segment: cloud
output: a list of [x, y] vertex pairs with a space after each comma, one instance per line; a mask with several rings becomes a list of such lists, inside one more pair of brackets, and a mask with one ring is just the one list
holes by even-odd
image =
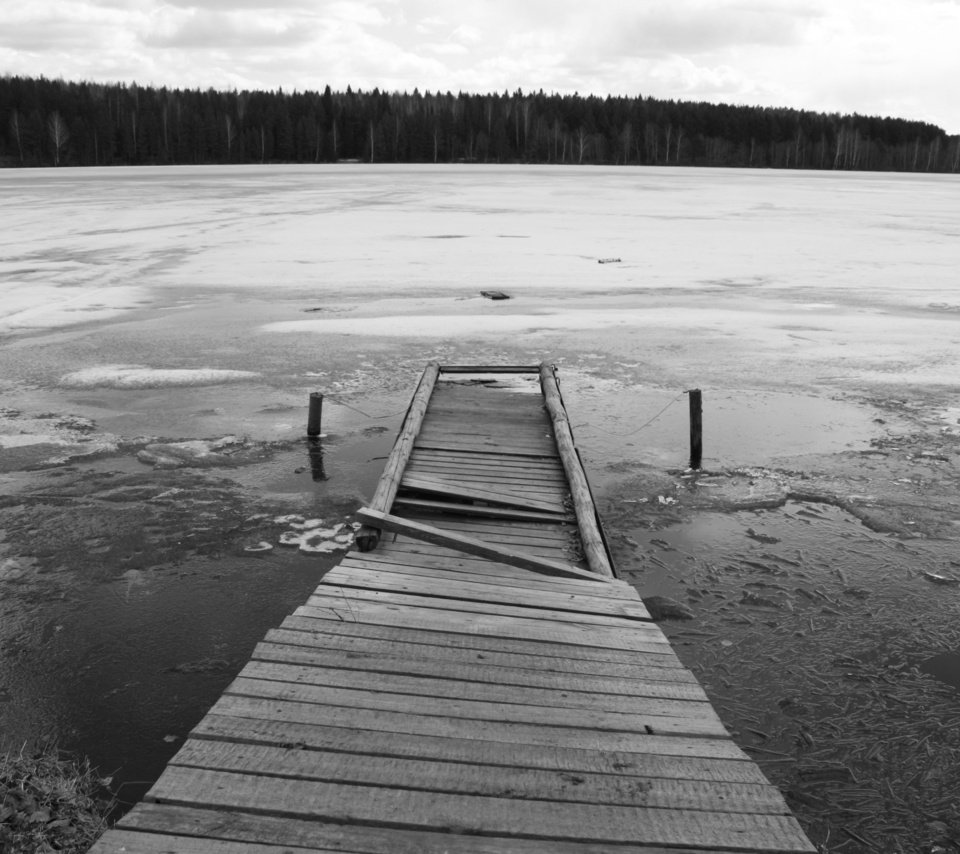
[[547, 91], [685, 98], [852, 112], [909, 115], [960, 131], [960, 108], [951, 83], [960, 77], [960, 53], [953, 44], [960, 27], [960, 0], [641, 0], [478, 0], [464, 5], [444, 0], [9, 0], [0, 31], [0, 72], [111, 81], [136, 80], [167, 86], [261, 88], [378, 88], [382, 90]]

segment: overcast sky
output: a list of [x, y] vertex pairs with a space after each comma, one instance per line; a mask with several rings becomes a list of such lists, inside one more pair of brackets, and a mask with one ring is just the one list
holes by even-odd
[[509, 90], [634, 95], [896, 116], [930, 122], [960, 134], [960, 0], [0, 0], [0, 73], [186, 87], [298, 89], [346, 88], [480, 92]]

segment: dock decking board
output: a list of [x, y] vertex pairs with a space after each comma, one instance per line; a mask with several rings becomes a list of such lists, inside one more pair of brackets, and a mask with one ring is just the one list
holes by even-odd
[[[365, 854], [700, 854], [814, 851], [778, 791], [728, 735], [698, 682], [683, 666], [633, 588], [612, 576], [590, 498], [551, 370], [540, 367], [499, 368], [486, 379], [482, 368], [432, 366], [426, 370], [371, 507], [361, 511], [363, 551], [348, 554], [306, 601], [258, 644], [250, 660], [195, 729], [145, 799], [97, 843], [92, 854], [303, 854], [325, 852]], [[530, 393], [538, 373], [546, 396]]]

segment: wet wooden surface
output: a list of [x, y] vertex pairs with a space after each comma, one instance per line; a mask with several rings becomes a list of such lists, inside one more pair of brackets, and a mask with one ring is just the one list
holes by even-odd
[[[693, 676], [683, 667], [631, 586], [592, 572], [583, 552], [570, 492], [541, 395], [494, 387], [457, 382], [467, 371], [441, 371], [419, 431], [412, 436], [388, 515], [402, 520], [396, 531], [382, 530], [374, 551], [349, 553], [303, 604], [257, 646], [252, 658], [195, 729], [146, 798], [94, 847], [95, 854], [150, 852], [277, 854], [281, 852], [446, 852], [556, 854], [814, 851], [778, 792], [729, 736]], [[456, 538], [496, 546], [497, 558], [462, 550]]]

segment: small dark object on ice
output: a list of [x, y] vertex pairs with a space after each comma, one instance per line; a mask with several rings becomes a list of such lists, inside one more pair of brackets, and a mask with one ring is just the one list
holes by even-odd
[[616, 258], [604, 258], [598, 259], [598, 263], [601, 264], [616, 263], [620, 263], [622, 259], [618, 257]]
[[487, 299], [496, 300], [503, 300], [510, 299], [510, 296], [500, 291], [481, 291], [481, 295]]
[[694, 619], [694, 614], [690, 609], [678, 602], [669, 598], [660, 596], [653, 596], [642, 599], [652, 618], [656, 621], [668, 619], [685, 620]]

